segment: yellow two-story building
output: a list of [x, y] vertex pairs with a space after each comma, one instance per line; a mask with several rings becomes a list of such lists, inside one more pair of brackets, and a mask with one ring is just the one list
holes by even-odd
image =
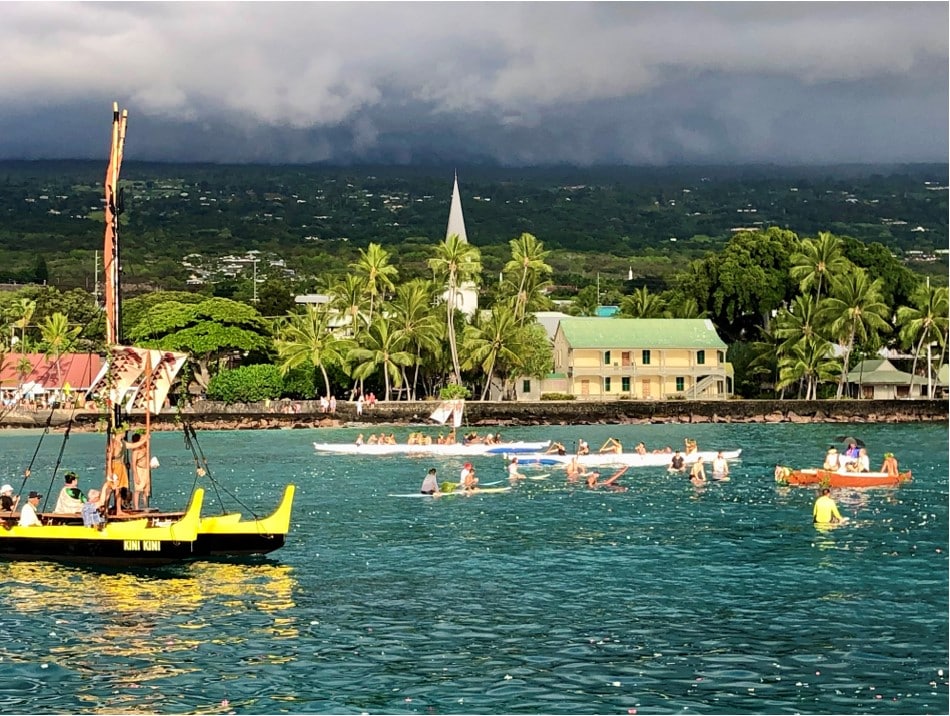
[[554, 366], [552, 376], [545, 380], [545, 389], [570, 393], [581, 399], [722, 399], [731, 398], [733, 393], [733, 368], [725, 359], [726, 346], [709, 319], [641, 319], [575, 318], [561, 318], [554, 337]]

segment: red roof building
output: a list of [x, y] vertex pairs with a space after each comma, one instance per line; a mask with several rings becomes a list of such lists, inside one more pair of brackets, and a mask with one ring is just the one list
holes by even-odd
[[[40, 353], [11, 353], [6, 354], [0, 367], [0, 388], [17, 389], [22, 385], [31, 383], [40, 385], [47, 391], [58, 391], [68, 385], [70, 390], [81, 392], [88, 389], [101, 369], [104, 362], [100, 355], [93, 353], [63, 353], [56, 362]], [[19, 368], [23, 358], [29, 361], [30, 367], [28, 372]]]

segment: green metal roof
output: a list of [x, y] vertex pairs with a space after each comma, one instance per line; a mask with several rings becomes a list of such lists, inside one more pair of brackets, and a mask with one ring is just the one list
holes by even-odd
[[849, 374], [868, 373], [881, 370], [890, 371], [895, 370], [894, 366], [885, 359], [866, 359], [856, 364], [853, 368], [849, 370]]
[[[910, 373], [906, 373], [895, 370], [882, 370], [867, 372], [861, 374], [850, 370], [848, 376], [848, 382], [866, 385], [910, 385], [913, 377]], [[926, 384], [926, 379], [919, 376], [913, 382], [918, 385]]]
[[673, 349], [677, 348], [694, 349], [725, 349], [726, 345], [718, 335], [712, 322], [707, 319], [657, 319], [573, 317], [560, 319], [560, 329], [573, 349], [595, 348], [602, 349], [636, 348], [649, 349]]

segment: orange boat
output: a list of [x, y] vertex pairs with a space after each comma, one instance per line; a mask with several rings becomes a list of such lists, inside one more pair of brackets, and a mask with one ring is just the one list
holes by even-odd
[[901, 472], [896, 476], [881, 472], [843, 472], [831, 471], [819, 468], [801, 469], [796, 470], [786, 467], [777, 467], [775, 475], [776, 482], [787, 485], [809, 486], [814, 485], [824, 487], [843, 488], [890, 487], [899, 485], [912, 479], [911, 471]]

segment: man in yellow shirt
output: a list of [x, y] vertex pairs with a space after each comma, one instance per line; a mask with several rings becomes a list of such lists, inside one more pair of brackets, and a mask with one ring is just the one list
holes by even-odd
[[813, 509], [813, 522], [816, 524], [836, 524], [845, 521], [840, 514], [836, 504], [831, 496], [829, 488], [823, 488], [820, 497], [815, 501]]

